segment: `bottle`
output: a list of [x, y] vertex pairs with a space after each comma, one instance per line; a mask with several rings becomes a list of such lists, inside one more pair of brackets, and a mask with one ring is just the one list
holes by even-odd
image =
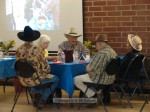
[[57, 57], [57, 61], [62, 61], [61, 56], [62, 52], [63, 52], [60, 46], [58, 48]]
[[88, 51], [86, 54], [86, 61], [90, 61], [90, 53]]
[[3, 53], [0, 47], [0, 60], [3, 56]]
[[77, 50], [74, 50], [73, 54], [73, 58], [74, 62], [78, 62], [78, 54]]
[[63, 51], [61, 54], [61, 59], [62, 63], [65, 63], [65, 53]]
[[61, 61], [61, 53], [57, 53], [57, 61]]

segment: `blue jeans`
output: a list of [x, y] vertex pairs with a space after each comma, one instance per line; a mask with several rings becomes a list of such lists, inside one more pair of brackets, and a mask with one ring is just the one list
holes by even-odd
[[[49, 78], [42, 80], [42, 84], [44, 84], [39, 87], [32, 87], [31, 89], [31, 93], [38, 93], [42, 94], [43, 97], [42, 98], [43, 100], [47, 100], [49, 96], [50, 96], [57, 86], [59, 82], [59, 78], [58, 77], [54, 75], [52, 78]], [[51, 83], [51, 82], [53, 83], [49, 86], [48, 86], [45, 88], [45, 84]], [[45, 90], [43, 93], [43, 89], [45, 89]]]

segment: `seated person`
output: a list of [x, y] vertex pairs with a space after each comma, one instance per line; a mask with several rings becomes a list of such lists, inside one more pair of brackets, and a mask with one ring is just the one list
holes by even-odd
[[[71, 50], [75, 51], [73, 50], [77, 51], [78, 55], [83, 54], [84, 54], [86, 47], [83, 45], [84, 44], [79, 41], [77, 41], [78, 37], [82, 36], [81, 35], [77, 33], [76, 29], [72, 27], [69, 29], [69, 32], [64, 34], [67, 39], [67, 41], [62, 42], [58, 47], [58, 54], [61, 55], [64, 50]], [[61, 95], [61, 91], [62, 90], [58, 89], [57, 92], [58, 97], [59, 97], [63, 96]]]
[[138, 35], [128, 34], [127, 41], [127, 49], [131, 51], [130, 52], [126, 54], [122, 61], [122, 62], [118, 75], [118, 77], [122, 77], [122, 76], [125, 72], [130, 62], [136, 55], [140, 54], [140, 52], [142, 49], [142, 41], [140, 37]]
[[47, 49], [49, 45], [50, 41], [51, 43], [51, 38], [49, 36], [45, 35], [41, 35], [41, 36], [38, 43], [39, 47], [41, 48], [43, 52], [45, 57], [46, 57], [47, 60], [55, 60], [53, 61], [57, 60], [57, 56], [49, 56], [48, 54], [48, 50]]
[[[74, 77], [74, 82], [76, 87], [80, 89], [83, 93], [85, 93], [87, 86], [82, 82], [88, 82], [99, 83], [97, 82], [104, 68], [104, 67], [109, 60], [114, 57], [117, 56], [116, 52], [107, 44], [108, 40], [107, 39], [107, 35], [105, 34], [98, 34], [96, 37], [95, 41], [96, 43], [96, 48], [98, 51], [94, 56], [90, 62], [86, 67], [87, 74], [81, 75]], [[102, 75], [102, 79], [101, 77], [99, 84], [103, 84], [104, 85], [104, 89], [102, 91], [104, 96], [103, 99], [103, 103], [106, 104], [110, 103], [110, 95], [109, 90], [111, 86], [115, 79], [115, 75], [109, 76], [108, 76], [105, 71]], [[86, 93], [86, 97], [90, 98], [91, 97], [97, 98], [96, 90], [95, 92], [93, 89], [89, 88]], [[97, 105], [95, 104], [91, 104], [86, 107], [94, 107]]]
[[[59, 80], [57, 76], [50, 74], [50, 67], [44, 55], [43, 56], [43, 51], [38, 47], [33, 44], [33, 41], [37, 40], [40, 36], [40, 32], [38, 31], [33, 31], [29, 26], [25, 26], [24, 31], [25, 32], [19, 32], [17, 35], [20, 40], [25, 41], [24, 44], [19, 47], [16, 52], [16, 60], [23, 59], [30, 61], [33, 65], [34, 67], [37, 71], [38, 75], [42, 82], [43, 86], [43, 88], [39, 88], [33, 87], [31, 89], [31, 94], [32, 92], [34, 99], [33, 97], [33, 101], [35, 106], [39, 101], [39, 97], [43, 94], [42, 101], [42, 104], [45, 104], [49, 96], [50, 96], [57, 86], [59, 82]], [[27, 81], [20, 77], [20, 81], [24, 82], [26, 84], [31, 85], [35, 86], [33, 85], [39, 84], [39, 82], [37, 78], [34, 77], [38, 77], [35, 75], [33, 75], [34, 78], [30, 78], [30, 81]], [[44, 93], [42, 93], [44, 86], [44, 84], [46, 84], [51, 83], [52, 81], [52, 85], [49, 87], [47, 87]]]
[[82, 36], [81, 35], [77, 33], [76, 29], [72, 27], [69, 29], [69, 32], [64, 34], [67, 39], [67, 41], [62, 42], [58, 47], [58, 54], [60, 54], [65, 50], [70, 50], [77, 51], [78, 55], [86, 53], [85, 52], [86, 46], [85, 48], [84, 44], [79, 41], [77, 41], [78, 37]]

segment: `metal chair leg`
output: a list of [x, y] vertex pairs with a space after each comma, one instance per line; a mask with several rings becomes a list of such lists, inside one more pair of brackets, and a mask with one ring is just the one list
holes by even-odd
[[28, 104], [30, 104], [28, 94], [28, 88], [25, 88], [27, 100], [28, 102]]
[[124, 105], [120, 96], [114, 86], [112, 86], [114, 91], [115, 91], [116, 95], [118, 96], [119, 102], [121, 102], [123, 108], [125, 108], [125, 105]]
[[105, 105], [104, 104], [100, 95], [98, 95], [98, 99], [100, 99], [100, 101], [105, 111], [106, 112], [108, 112], [108, 110], [107, 110]]
[[[84, 98], [86, 95], [86, 93], [88, 89], [88, 87], [87, 87], [85, 92], [81, 98]], [[80, 110], [81, 106], [82, 105], [78, 104], [78, 110]]]
[[143, 103], [141, 110], [140, 108], [140, 112], [142, 112], [147, 102], [145, 100], [144, 105]]
[[136, 85], [136, 87], [135, 87], [133, 92], [130, 98], [131, 101], [132, 99], [135, 94], [136, 90], [137, 90], [139, 85], [140, 85], [140, 83], [139, 81]]
[[[149, 101], [145, 100], [140, 110], [140, 112], [142, 112], [146, 104], [148, 104], [148, 102]], [[147, 100], [150, 96], [149, 95], [147, 99], [146, 97]]]
[[5, 87], [9, 79], [10, 78], [6, 78], [6, 80], [4, 81], [3, 90], [5, 94]]
[[22, 90], [22, 85], [19, 91], [16, 96], [13, 106], [11, 110], [11, 112], [13, 112], [15, 106], [19, 97]]
[[132, 104], [131, 104], [129, 99], [126, 94], [122, 87], [119, 85], [119, 87], [123, 93], [130, 107], [133, 108]]
[[[15, 101], [17, 94], [19, 91], [16, 91], [14, 98], [14, 102]], [[20, 84], [17, 88], [17, 90], [20, 90], [21, 86]]]
[[148, 104], [148, 101], [146, 97], [145, 97], [143, 92], [139, 86], [138, 87], [138, 88], [140, 91], [146, 103]]

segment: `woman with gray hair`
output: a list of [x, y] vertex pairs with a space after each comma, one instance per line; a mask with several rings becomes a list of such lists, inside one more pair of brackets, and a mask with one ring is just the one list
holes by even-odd
[[56, 60], [57, 58], [57, 56], [49, 56], [48, 54], [48, 50], [47, 49], [49, 45], [49, 44], [51, 41], [51, 37], [50, 37], [47, 35], [41, 35], [41, 36], [38, 43], [39, 47], [42, 49], [43, 53], [47, 60]]

